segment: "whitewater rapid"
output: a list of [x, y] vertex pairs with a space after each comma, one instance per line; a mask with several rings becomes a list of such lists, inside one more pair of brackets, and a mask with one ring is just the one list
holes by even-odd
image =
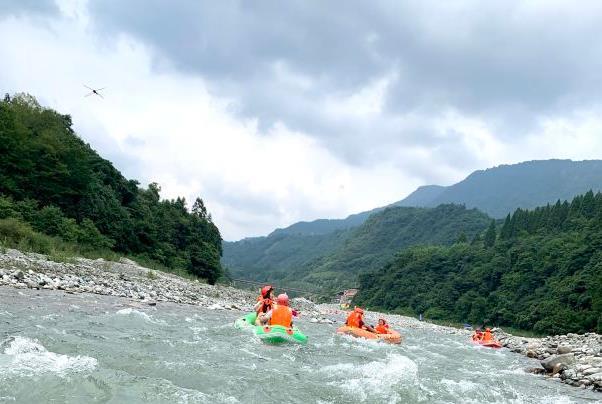
[[248, 403], [284, 402], [291, 403], [331, 403], [352, 402], [383, 403], [480, 403], [484, 402], [531, 403], [594, 403], [602, 399], [599, 393], [577, 389], [524, 372], [525, 368], [536, 366], [537, 362], [505, 350], [492, 350], [471, 345], [461, 336], [432, 333], [424, 330], [400, 330], [407, 336], [401, 347], [334, 335], [335, 325], [309, 323], [301, 317], [297, 324], [310, 338], [308, 345], [269, 346], [261, 344], [252, 335], [233, 328], [232, 323], [241, 313], [208, 310], [189, 305], [161, 304], [156, 307], [138, 305], [122, 298], [84, 294], [70, 295], [55, 291], [40, 291], [0, 288], [0, 403], [64, 402], [73, 403]]

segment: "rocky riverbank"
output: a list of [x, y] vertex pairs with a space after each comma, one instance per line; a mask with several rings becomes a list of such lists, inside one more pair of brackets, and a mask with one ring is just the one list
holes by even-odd
[[252, 303], [253, 293], [228, 287], [212, 286], [196, 281], [185, 279], [171, 274], [145, 268], [130, 260], [121, 258], [120, 262], [113, 262], [100, 259], [94, 260], [76, 257], [72, 262], [53, 262], [43, 255], [31, 253], [22, 253], [16, 250], [9, 249], [0, 255], [0, 284], [19, 288], [63, 290], [69, 293], [90, 293], [130, 298], [145, 304], [155, 305], [159, 302], [169, 302], [199, 305], [207, 308], [242, 309], [249, 309]]
[[602, 335], [591, 333], [581, 335], [571, 334], [541, 338], [524, 338], [511, 335], [499, 329], [494, 329], [494, 334], [503, 346], [513, 351], [541, 361], [541, 368], [530, 369], [532, 373], [545, 374], [557, 381], [581, 388], [590, 388], [602, 392]]
[[[0, 286], [10, 286], [18, 288], [62, 290], [68, 293], [89, 293], [129, 298], [141, 304], [155, 305], [159, 302], [169, 302], [196, 305], [212, 310], [230, 310], [251, 311], [258, 293], [220, 285], [211, 286], [195, 280], [186, 279], [172, 274], [146, 268], [131, 260], [123, 258], [118, 262], [107, 261], [103, 259], [74, 258], [68, 262], [56, 262], [41, 254], [24, 253], [10, 248], [0, 253]], [[293, 299], [293, 305], [305, 315], [320, 319], [320, 314], [315, 304], [305, 299]]]

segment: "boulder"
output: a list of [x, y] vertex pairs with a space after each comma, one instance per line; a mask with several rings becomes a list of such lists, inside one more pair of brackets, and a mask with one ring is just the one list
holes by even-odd
[[585, 375], [590, 375], [602, 372], [602, 368], [588, 368], [590, 369], [586, 369], [581, 372]]
[[566, 354], [571, 353], [573, 348], [570, 346], [564, 345], [560, 345], [562, 346], [558, 346], [556, 352], [558, 354]]
[[575, 363], [575, 359], [574, 354], [570, 353], [565, 354], [552, 356], [551, 356], [541, 361], [541, 366], [549, 372], [552, 372], [557, 364], [561, 364], [567, 366]]
[[552, 375], [554, 375], [563, 371], [567, 369], [567, 365], [566, 365], [562, 363], [556, 363], [553, 367], [552, 371]]

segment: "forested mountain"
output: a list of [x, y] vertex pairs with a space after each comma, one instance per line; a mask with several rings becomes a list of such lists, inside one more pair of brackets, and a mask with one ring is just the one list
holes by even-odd
[[190, 213], [184, 199], [160, 200], [160, 186], [151, 183], [147, 189], [140, 188], [136, 181], [127, 179], [108, 161], [102, 158], [74, 133], [70, 117], [40, 106], [32, 96], [18, 95], [12, 98], [7, 95], [0, 103], [0, 240], [3, 244], [22, 246], [36, 234], [42, 233], [51, 238], [38, 237], [37, 250], [52, 249], [52, 239], [59, 239], [85, 250], [99, 250], [108, 249], [156, 261], [169, 268], [183, 268], [193, 274], [213, 282], [220, 276], [221, 237], [218, 229], [213, 223], [201, 199], [197, 198]]
[[462, 181], [431, 194], [433, 198], [429, 200], [428, 196], [417, 199], [411, 195], [401, 203], [415, 202], [415, 206], [422, 206], [433, 207], [443, 203], [452, 203], [463, 204], [470, 208], [475, 207], [495, 218], [502, 218], [518, 208], [530, 209], [560, 200], [569, 200], [590, 190], [597, 191], [602, 190], [602, 160], [581, 161], [561, 160], [544, 160], [542, 161], [532, 161], [511, 165], [503, 165], [489, 169], [476, 171]]
[[394, 260], [380, 269], [360, 276], [360, 291], [355, 300], [357, 304], [414, 315], [424, 313], [427, 318], [442, 319], [509, 326], [551, 334], [594, 331], [602, 332], [602, 194], [589, 192], [575, 198], [571, 202], [557, 203], [529, 211], [518, 209], [498, 228], [491, 227], [484, 238], [470, 244], [463, 242], [448, 246], [414, 247], [399, 253]]
[[445, 191], [446, 187], [442, 186], [434, 185], [428, 185], [424, 186], [419, 187], [404, 199], [394, 204], [394, 205], [398, 206], [417, 207], [422, 207], [431, 206], [431, 202], [437, 198]]
[[[549, 160], [527, 162], [513, 165], [505, 165], [473, 173], [464, 180], [454, 185], [447, 187], [433, 185], [420, 187], [404, 199], [388, 206], [423, 207], [433, 207], [448, 203], [462, 204], [470, 208], [474, 207], [496, 218], [501, 218], [518, 208], [531, 208], [560, 200], [570, 199], [591, 189], [602, 190], [602, 160], [591, 161]], [[293, 268], [297, 270], [305, 268], [309, 262], [332, 253], [337, 249], [341, 240], [345, 240], [349, 231], [363, 224], [371, 215], [382, 211], [386, 207], [382, 207], [350, 216], [344, 219], [321, 219], [309, 222], [300, 222], [283, 229], [277, 229], [266, 237], [259, 237], [231, 243], [225, 243], [223, 263], [234, 270], [240, 277], [258, 279], [262, 270], [284, 273]]]
[[333, 252], [340, 248], [352, 232], [348, 230], [340, 230], [325, 234], [310, 235], [300, 234], [285, 234], [277, 233], [264, 237], [245, 239], [235, 243], [224, 242], [224, 256], [222, 261], [234, 277], [259, 281], [281, 279], [285, 277], [293, 277], [297, 270], [307, 267], [313, 260]]
[[326, 235], [285, 237], [279, 240], [274, 237], [262, 238], [259, 242], [271, 243], [258, 249], [256, 240], [249, 244], [249, 250], [243, 250], [247, 239], [237, 243], [235, 251], [228, 251], [232, 244], [227, 243], [225, 247], [225, 257], [235, 257], [231, 262], [242, 263], [237, 265], [226, 264], [235, 276], [305, 287], [331, 291], [356, 285], [358, 273], [379, 267], [392, 258], [397, 251], [408, 246], [420, 244], [450, 244], [460, 237], [471, 238], [483, 231], [491, 219], [477, 210], [469, 210], [457, 205], [443, 205], [433, 209], [425, 208], [391, 207], [372, 215], [360, 226], [354, 229], [330, 233]]

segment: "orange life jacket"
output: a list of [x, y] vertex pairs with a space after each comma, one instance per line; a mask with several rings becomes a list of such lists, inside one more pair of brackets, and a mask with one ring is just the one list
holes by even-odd
[[384, 324], [386, 325], [377, 324], [375, 328], [375, 331], [380, 334], [388, 334], [390, 333], [388, 325]]
[[361, 314], [354, 311], [349, 314], [349, 315], [346, 322], [346, 325], [350, 327], [354, 327], [361, 328], [363, 324], [362, 316]]
[[280, 325], [286, 327], [290, 327], [292, 323], [292, 310], [288, 306], [280, 305], [275, 305], [272, 311], [270, 323], [272, 325]]
[[483, 333], [482, 341], [487, 342], [491, 341], [493, 340], [493, 336], [491, 332], [485, 331], [484, 335]]

